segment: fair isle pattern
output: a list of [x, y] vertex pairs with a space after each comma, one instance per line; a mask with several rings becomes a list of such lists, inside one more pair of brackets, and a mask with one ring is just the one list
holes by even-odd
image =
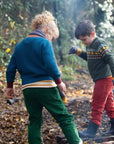
[[100, 59], [108, 52], [110, 52], [109, 48], [106, 46], [105, 46], [98, 48], [98, 50], [97, 51], [93, 51], [93, 48], [91, 52], [91, 49], [87, 50], [87, 58], [90, 59]]
[[47, 88], [56, 87], [57, 86], [55, 82], [51, 80], [43, 80], [45, 81], [40, 81], [36, 82], [23, 85], [22, 84], [22, 88], [23, 90], [27, 88]]

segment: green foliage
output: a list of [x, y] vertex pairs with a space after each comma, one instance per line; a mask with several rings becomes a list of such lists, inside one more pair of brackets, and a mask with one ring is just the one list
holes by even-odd
[[98, 35], [108, 40], [110, 46], [114, 47], [113, 34], [114, 16], [113, 18], [114, 13], [113, 9], [114, 3], [112, 0], [95, 0], [97, 1], [89, 0], [68, 0], [70, 1], [62, 0], [25, 0], [13, 0], [15, 1], [9, 0], [0, 0], [0, 34], [1, 32], [0, 39], [0, 66], [8, 65], [7, 64], [9, 59], [13, 51], [16, 44], [25, 37], [26, 37], [30, 30], [29, 31], [29, 26], [33, 17], [37, 14], [42, 12], [43, 10], [47, 10], [53, 13], [57, 20], [58, 25], [60, 32], [60, 37], [53, 43], [54, 47], [55, 55], [60, 66], [61, 64], [66, 67], [66, 65], [72, 67], [74, 70], [76, 66], [81, 65], [81, 66], [86, 68], [86, 62], [85, 62], [76, 56], [69, 56], [68, 53], [70, 47], [73, 46], [77, 46], [83, 49], [85, 49], [84, 45], [77, 40], [76, 40], [74, 35], [75, 31], [75, 27], [79, 21], [83, 20], [84, 19], [89, 19], [93, 21], [95, 23], [96, 27], [96, 31]]
[[[24, 37], [27, 35], [28, 29], [28, 24], [26, 22], [26, 18], [23, 17], [23, 15], [21, 15], [21, 9], [23, 12], [24, 7], [21, 5], [23, 4], [18, 2], [20, 1], [11, 1], [11, 3], [8, 2], [10, 1], [3, 1], [1, 0], [0, 5], [1, 10], [0, 17], [0, 34], [1, 32], [0, 41], [0, 67], [6, 66], [12, 53], [14, 50], [15, 45]], [[15, 10], [15, 14], [13, 14], [14, 12], [14, 8]], [[16, 7], [18, 6], [18, 8]], [[17, 11], [16, 9], [17, 8]], [[15, 15], [16, 14], [18, 15]], [[19, 22], [21, 23], [18, 23]]]
[[113, 11], [113, 7], [114, 9], [113, 1], [111, 0], [107, 0], [109, 1], [104, 1], [104, 2], [103, 4], [97, 3], [97, 4], [104, 14], [104, 20], [99, 23], [99, 28], [97, 30], [99, 33], [100, 31], [99, 36], [102, 37], [108, 41], [109, 46], [114, 46], [114, 40], [113, 42], [114, 34], [114, 28], [113, 21], [114, 23]]
[[28, 29], [19, 24], [15, 23], [16, 22], [11, 20], [13, 19], [9, 19], [9, 17], [8, 16], [6, 17], [10, 20], [8, 20], [7, 25], [7, 27], [2, 26], [0, 39], [0, 67], [5, 66], [6, 66], [12, 53], [14, 50], [15, 45], [24, 37], [27, 35]]
[[71, 68], [73, 67], [65, 66], [61, 66], [60, 69], [62, 80], [68, 81], [66, 80], [74, 80], [74, 73], [75, 73], [73, 69]]
[[[10, 56], [9, 51], [10, 51], [10, 49], [8, 49], [8, 47], [5, 46], [7, 45], [7, 41], [1, 37], [0, 37], [0, 46], [2, 46], [2, 49], [0, 49], [0, 67], [2, 67], [6, 65], [7, 61], [9, 59]], [[6, 51], [8, 51], [6, 52]], [[8, 52], [8, 53], [7, 53]]]

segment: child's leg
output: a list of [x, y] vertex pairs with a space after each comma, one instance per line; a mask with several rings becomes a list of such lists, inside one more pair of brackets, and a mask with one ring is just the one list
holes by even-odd
[[24, 93], [24, 97], [25, 103], [27, 110], [29, 113], [29, 120], [30, 122], [28, 126], [28, 140], [29, 144], [41, 144], [41, 126], [43, 122], [42, 117], [42, 108], [43, 108], [39, 103], [35, 94], [34, 95], [34, 90], [32, 89], [25, 89], [23, 93]]
[[114, 135], [114, 105], [113, 92], [111, 91], [108, 96], [105, 107], [106, 112], [110, 119], [110, 129], [102, 134], [104, 135], [102, 136]]
[[73, 121], [73, 115], [72, 115], [68, 113], [66, 108], [61, 98], [57, 88], [36, 88], [32, 89], [25, 89], [24, 91], [25, 103], [27, 108], [30, 115], [29, 135], [29, 143], [32, 144], [40, 144], [41, 142], [41, 138], [40, 140], [41, 134], [40, 136], [40, 131], [42, 120], [41, 112], [42, 110], [42, 106], [45, 106], [46, 108], [52, 115], [57, 121], [62, 129], [67, 139], [69, 144], [79, 144], [80, 140], [79, 135], [78, 137], [78, 132], [75, 125]]
[[50, 92], [48, 92], [47, 99], [46, 98], [44, 104], [47, 110], [49, 111], [59, 124], [62, 129], [63, 133], [64, 133], [66, 138], [67, 138], [69, 144], [79, 144], [80, 139], [78, 135], [78, 131], [77, 130], [74, 122], [72, 121], [74, 120], [73, 115], [72, 115], [68, 113], [66, 108], [61, 98], [57, 89], [58, 88], [52, 88]]
[[107, 103], [108, 96], [110, 92], [111, 94], [112, 88], [112, 80], [110, 78], [106, 78], [104, 79], [98, 80], [95, 84], [93, 96], [92, 106], [91, 121], [98, 125], [100, 125], [103, 112], [105, 108], [105, 104]]
[[114, 120], [114, 105], [113, 92], [111, 91], [108, 96], [105, 106], [105, 108], [106, 112], [110, 119], [113, 118]]

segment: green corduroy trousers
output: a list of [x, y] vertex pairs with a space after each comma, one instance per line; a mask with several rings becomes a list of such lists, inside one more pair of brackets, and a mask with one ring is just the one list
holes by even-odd
[[28, 133], [28, 140], [29, 144], [40, 144], [42, 143], [41, 136], [41, 127], [43, 123], [42, 112], [43, 107], [45, 107], [51, 114], [55, 119], [61, 128], [69, 144], [79, 144], [80, 139], [78, 133], [77, 129], [73, 120], [74, 120], [74, 118], [72, 114], [69, 114], [60, 96], [58, 89], [55, 87], [53, 88], [27, 88], [23, 90], [24, 98], [26, 107], [29, 114], [29, 118]]

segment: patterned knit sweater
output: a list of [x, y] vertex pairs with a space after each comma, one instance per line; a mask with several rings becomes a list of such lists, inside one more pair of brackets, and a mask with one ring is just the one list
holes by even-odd
[[86, 52], [79, 49], [78, 48], [78, 52], [76, 54], [80, 56], [82, 58], [86, 60], [87, 60], [88, 64], [88, 68], [91, 76], [92, 77], [94, 82], [100, 79], [102, 79], [110, 76], [114, 77], [114, 56], [113, 54], [105, 42], [105, 41], [100, 38], [97, 37], [92, 43], [90, 46], [91, 47], [86, 47]]

